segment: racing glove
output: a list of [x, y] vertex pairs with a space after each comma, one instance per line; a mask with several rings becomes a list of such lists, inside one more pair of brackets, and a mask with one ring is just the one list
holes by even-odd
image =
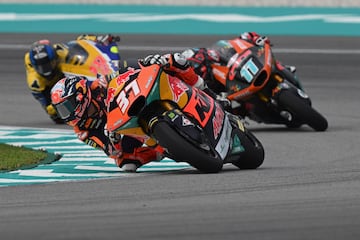
[[154, 55], [150, 55], [146, 57], [142, 60], [142, 66], [148, 66], [153, 64], [157, 64], [164, 67], [164, 71], [169, 71], [174, 73], [181, 79], [190, 85], [203, 91], [220, 103], [225, 109], [229, 108], [231, 102], [225, 97], [227, 96], [218, 95], [209, 88], [201, 76], [197, 75], [189, 64], [185, 54], [174, 53], [176, 54], [159, 55], [159, 54]]
[[265, 43], [269, 43], [270, 45], [270, 40], [265, 36], [261, 36], [255, 32], [245, 32], [240, 35], [240, 38], [248, 41], [258, 46], [264, 46]]
[[155, 64], [157, 64], [161, 66], [167, 66], [169, 63], [167, 58], [163, 55], [156, 54], [154, 55], [149, 55], [145, 57], [146, 58], [140, 60], [141, 64], [144, 66], [149, 66]]
[[98, 35], [97, 38], [97, 42], [99, 42], [105, 45], [107, 45], [114, 42], [119, 42], [120, 40], [120, 36], [114, 36], [110, 34], [105, 34], [107, 35]]
[[88, 40], [100, 43], [104, 45], [107, 45], [113, 42], [118, 42], [120, 41], [120, 37], [118, 36], [114, 36], [110, 34], [102, 35], [88, 34], [85, 34], [78, 36], [77, 40]]
[[164, 70], [175, 71], [173, 72], [178, 72], [181, 70], [185, 70], [189, 68], [190, 67], [189, 63], [186, 58], [185, 55], [179, 53], [175, 53], [173, 54], [169, 54], [161, 55], [157, 54], [153, 55], [149, 55], [142, 60], [140, 60], [143, 66], [149, 66], [153, 64], [157, 64], [165, 68], [164, 69]]
[[45, 109], [50, 118], [57, 124], [63, 124], [64, 122], [57, 114], [57, 113], [53, 105], [51, 104], [50, 104], [46, 106]]
[[159, 54], [153, 55], [149, 55], [139, 62], [144, 66], [148, 66], [153, 64], [157, 64], [161, 66], [168, 74], [176, 76], [191, 86], [202, 89], [204, 88], [204, 81], [201, 76], [195, 73], [194, 69], [190, 65], [188, 61], [184, 55], [179, 53], [172, 54], [160, 55]]

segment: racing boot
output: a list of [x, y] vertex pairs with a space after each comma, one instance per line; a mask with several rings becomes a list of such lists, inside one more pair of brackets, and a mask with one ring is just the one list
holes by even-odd
[[285, 69], [286, 67], [291, 73], [295, 74], [296, 70], [296, 67], [291, 65], [285, 65]]
[[202, 90], [211, 97], [215, 100], [222, 106], [225, 111], [231, 111], [231, 103], [229, 99], [227, 99], [227, 93], [225, 92], [221, 92], [221, 94], [217, 94], [211, 89], [207, 86], [205, 86]]
[[128, 153], [124, 152], [121, 156], [121, 157], [116, 159], [115, 161], [117, 166], [126, 172], [136, 172], [137, 169], [143, 165], [144, 165], [152, 161], [159, 161], [163, 158], [163, 154], [160, 152], [152, 148], [148, 147], [138, 147], [134, 149], [132, 153]]
[[297, 77], [296, 72], [296, 67], [291, 65], [284, 65], [279, 62], [276, 63], [281, 67], [279, 68], [281, 71], [282, 67], [284, 71], [283, 72], [288, 80], [292, 83], [297, 87], [303, 90], [302, 84], [300, 82]]
[[281, 61], [276, 61], [277, 68], [280, 70], [284, 68], [294, 75], [295, 75], [296, 69], [296, 67], [292, 65], [286, 65], [280, 62]]

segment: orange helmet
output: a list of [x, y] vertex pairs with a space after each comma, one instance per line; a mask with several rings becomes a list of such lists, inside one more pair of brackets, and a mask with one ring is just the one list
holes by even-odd
[[83, 77], [75, 76], [67, 77], [60, 80], [55, 84], [51, 90], [51, 100], [58, 114], [58, 116], [71, 126], [75, 126], [80, 120], [89, 115], [88, 109], [92, 101], [92, 96], [90, 87], [91, 83], [87, 78]]

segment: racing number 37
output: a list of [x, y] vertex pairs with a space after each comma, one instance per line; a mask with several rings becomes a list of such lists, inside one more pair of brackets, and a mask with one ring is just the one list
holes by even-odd
[[[127, 111], [128, 105], [129, 107], [130, 102], [129, 98], [134, 98], [140, 93], [140, 89], [136, 80], [132, 81], [119, 93], [119, 94], [116, 100], [117, 103], [123, 114]], [[130, 94], [131, 91], [133, 94], [133, 96], [129, 96]]]

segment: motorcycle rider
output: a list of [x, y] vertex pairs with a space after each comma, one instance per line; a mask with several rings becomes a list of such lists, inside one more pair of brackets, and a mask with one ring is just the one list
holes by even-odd
[[216, 100], [222, 105], [225, 110], [230, 106], [230, 101], [225, 97], [227, 96], [218, 95], [212, 90], [208, 87], [202, 76], [195, 71], [196, 69], [191, 66], [189, 61], [184, 54], [178, 53], [168, 53], [170, 54], [160, 55], [161, 54], [150, 55], [140, 60], [141, 64], [144, 66], [148, 66], [153, 64], [157, 64], [162, 66], [163, 70], [169, 74], [177, 77], [181, 79], [191, 86], [200, 89]]
[[60, 119], [72, 127], [79, 140], [93, 147], [104, 151], [107, 156], [114, 159], [117, 166], [128, 172], [135, 172], [137, 168], [151, 161], [162, 160], [161, 152], [157, 151], [156, 148], [143, 147], [141, 142], [134, 138], [127, 136], [122, 137], [117, 134], [111, 134], [106, 131], [106, 124], [107, 120], [105, 103], [106, 95], [106, 82], [105, 85], [103, 79], [98, 79], [91, 81], [84, 77], [74, 76], [71, 76], [60, 79], [51, 89], [51, 102]]
[[[226, 61], [236, 52], [230, 44], [228, 44], [229, 41], [239, 39], [245, 40], [255, 45], [260, 46], [264, 46], [265, 43], [271, 44], [270, 39], [266, 36], [262, 36], [255, 32], [244, 32], [234, 39], [226, 40], [221, 40], [211, 47], [207, 48], [195, 48], [187, 49], [181, 53], [186, 57], [190, 64], [195, 70], [197, 74], [208, 80], [213, 78], [209, 65], [209, 61], [213, 62], [217, 62]], [[296, 66], [284, 65], [293, 75], [296, 71]], [[279, 61], [278, 64], [282, 65]]]
[[[193, 48], [187, 49], [181, 53], [174, 53], [162, 55], [157, 54], [155, 55], [150, 55], [145, 58], [145, 63], [155, 63], [163, 65], [165, 69], [167, 69], [171, 71], [175, 69], [186, 69], [190, 68], [194, 69], [195, 73], [207, 81], [195, 86], [203, 89], [213, 97], [215, 97], [220, 103], [227, 103], [223, 105], [225, 109], [238, 115], [245, 116], [247, 111], [250, 106], [244, 103], [239, 106], [239, 103], [231, 103], [233, 104], [230, 109], [230, 103], [226, 102], [226, 94], [224, 86], [217, 82], [214, 78], [211, 70], [210, 63], [217, 62], [226, 61], [237, 52], [228, 43], [229, 40], [219, 40], [214, 46], [207, 48]], [[266, 43], [270, 43], [269, 37], [262, 36], [255, 32], [244, 32], [235, 38], [238, 38], [247, 41], [258, 46], [262, 46]], [[282, 65], [279, 61], [277, 65], [281, 68], [286, 68], [290, 73], [295, 74], [296, 70], [296, 66]], [[221, 93], [218, 95], [214, 93], [214, 92]], [[295, 83], [300, 85], [300, 82]]]
[[[130, 77], [127, 73], [140, 68], [140, 64], [145, 65], [156, 64], [148, 62], [148, 59], [132, 59], [121, 61], [121, 65], [118, 72], [105, 76], [101, 76], [94, 81], [90, 81], [84, 77], [74, 76], [70, 76], [63, 78], [54, 85], [51, 90], [51, 103], [61, 120], [73, 127], [74, 131], [80, 140], [91, 146], [102, 150], [110, 157], [114, 159], [117, 166], [128, 172], [135, 172], [137, 168], [152, 161], [158, 161], [163, 158], [162, 149], [156, 146], [143, 146], [142, 142], [130, 136], [122, 136], [118, 134], [110, 133], [106, 130], [106, 124], [107, 120], [106, 111], [106, 94], [108, 82], [112, 79], [122, 77], [126, 78]], [[185, 68], [177, 63], [173, 63], [174, 67], [172, 68], [173, 74], [192, 86], [200, 87], [205, 82], [201, 77], [196, 74], [192, 68], [187, 67]], [[169, 61], [173, 61], [172, 57]]]
[[[31, 91], [34, 98], [38, 101], [49, 116], [54, 122], [59, 124], [64, 122], [57, 115], [55, 110], [51, 104], [50, 93], [50, 89], [55, 85], [57, 81], [65, 77], [62, 69], [62, 65], [65, 61], [66, 55], [64, 53], [67, 47], [66, 44], [62, 43], [51, 44], [49, 40], [45, 39], [34, 42], [31, 46], [30, 50], [26, 53], [24, 58], [27, 82], [28, 87]], [[106, 46], [119, 41], [121, 39], [117, 36], [114, 36], [110, 34], [104, 35], [86, 35], [79, 35], [76, 40], [89, 40]]]
[[113, 158], [118, 166], [126, 171], [135, 172], [137, 168], [152, 161], [156, 161], [161, 160], [163, 156], [161, 150], [155, 147], [144, 147], [143, 143], [131, 137], [114, 134], [106, 131], [106, 108], [105, 104], [107, 83], [113, 78], [119, 77], [123, 74], [128, 77], [127, 71], [138, 69], [140, 64], [146, 66], [153, 64], [160, 64], [168, 74], [174, 75], [190, 85], [201, 89], [217, 99], [225, 107], [229, 102], [226, 98], [216, 95], [209, 89], [201, 76], [195, 73], [194, 68], [190, 65], [188, 59], [181, 53], [162, 55], [157, 54], [148, 56], [135, 62], [128, 61], [123, 61], [121, 66], [119, 72], [113, 75], [101, 77], [93, 82], [82, 77], [65, 77], [55, 84], [51, 91], [51, 97], [52, 103], [61, 119], [69, 125], [74, 127], [74, 130], [80, 140], [91, 146], [102, 149], [109, 157]]

